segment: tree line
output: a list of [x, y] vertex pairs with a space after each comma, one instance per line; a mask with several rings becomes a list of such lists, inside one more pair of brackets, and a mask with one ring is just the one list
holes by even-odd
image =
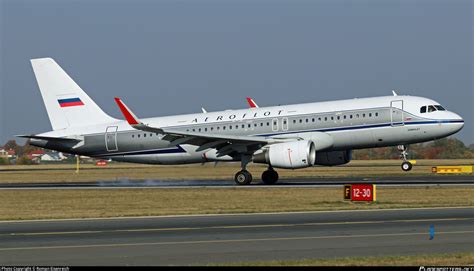
[[[468, 147], [461, 141], [455, 138], [445, 138], [429, 142], [409, 145], [408, 153], [409, 155], [409, 159], [474, 159], [474, 144], [472, 144]], [[396, 147], [382, 147], [380, 148], [354, 150], [353, 155], [353, 159], [361, 160], [382, 159], [400, 159], [400, 153]]]
[[[445, 138], [425, 143], [413, 144], [409, 146], [409, 159], [474, 159], [474, 144], [472, 144], [468, 147], [461, 141], [455, 138]], [[353, 159], [358, 160], [391, 159], [400, 159], [400, 154], [396, 147], [382, 147], [378, 148], [355, 150], [353, 152]], [[28, 140], [24, 145], [20, 145], [14, 140], [10, 140], [3, 146], [5, 150], [13, 149], [17, 155], [16, 162], [18, 164], [31, 164], [32, 162], [27, 155], [36, 150], [40, 150], [41, 148], [30, 145]], [[7, 159], [0, 157], [0, 164], [9, 164], [12, 162]]]

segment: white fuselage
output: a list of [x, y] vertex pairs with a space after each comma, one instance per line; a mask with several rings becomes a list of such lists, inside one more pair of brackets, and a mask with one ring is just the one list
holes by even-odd
[[[444, 110], [436, 110], [421, 112], [421, 107], [439, 105], [436, 101], [425, 98], [408, 96], [386, 96], [380, 97], [266, 107], [151, 118], [142, 119], [143, 123], [151, 126], [171, 128], [180, 131], [206, 133], [222, 135], [239, 135], [276, 138], [293, 138], [313, 140], [318, 144], [318, 134], [325, 133], [332, 137], [332, 143], [324, 151], [346, 150], [408, 144], [428, 141], [448, 136], [462, 129], [464, 122], [460, 116], [452, 112]], [[198, 163], [212, 160], [227, 161], [239, 160], [239, 158], [227, 156], [217, 157], [212, 149], [197, 151], [198, 146], [191, 144], [172, 144], [161, 135], [133, 129], [126, 121], [117, 120], [106, 124], [87, 126], [78, 126], [41, 134], [45, 136], [76, 138], [82, 139], [84, 143], [79, 146], [65, 146], [57, 144], [42, 147], [54, 149], [61, 151], [100, 158], [108, 158], [119, 161], [158, 164]]]

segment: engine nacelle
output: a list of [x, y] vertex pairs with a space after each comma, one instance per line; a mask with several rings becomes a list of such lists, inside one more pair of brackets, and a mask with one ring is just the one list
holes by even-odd
[[316, 150], [314, 142], [310, 140], [304, 140], [302, 141], [295, 141], [291, 142], [274, 144], [267, 147], [262, 152], [258, 153], [253, 156], [253, 162], [258, 163], [263, 163], [271, 165], [273, 167], [280, 168], [293, 169], [309, 167], [315, 165], [316, 157]]
[[330, 166], [340, 165], [345, 164], [351, 161], [352, 157], [352, 151], [350, 150], [345, 150], [343, 151], [336, 151], [322, 152], [318, 152], [315, 164], [317, 165]]

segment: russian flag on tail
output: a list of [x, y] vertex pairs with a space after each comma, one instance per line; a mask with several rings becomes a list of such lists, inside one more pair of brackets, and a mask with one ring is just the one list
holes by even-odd
[[59, 102], [60, 107], [66, 107], [77, 106], [81, 106], [85, 104], [79, 99], [81, 98], [69, 98], [67, 99], [58, 99], [58, 104]]

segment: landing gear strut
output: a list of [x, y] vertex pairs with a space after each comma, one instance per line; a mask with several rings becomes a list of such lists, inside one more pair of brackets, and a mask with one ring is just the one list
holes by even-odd
[[271, 185], [275, 184], [278, 180], [279, 176], [277, 172], [270, 166], [267, 170], [263, 172], [261, 178], [264, 184], [269, 185]]
[[235, 174], [234, 181], [239, 185], [249, 185], [252, 181], [252, 176], [250, 172], [246, 170], [246, 166], [251, 160], [251, 156], [249, 155], [242, 155], [241, 160], [241, 168], [243, 169]]
[[400, 152], [400, 157], [401, 157], [403, 161], [401, 165], [402, 170], [405, 171], [410, 171], [412, 168], [412, 163], [410, 163], [407, 159], [408, 151], [407, 153], [408, 147], [404, 145], [400, 145], [397, 147]]

